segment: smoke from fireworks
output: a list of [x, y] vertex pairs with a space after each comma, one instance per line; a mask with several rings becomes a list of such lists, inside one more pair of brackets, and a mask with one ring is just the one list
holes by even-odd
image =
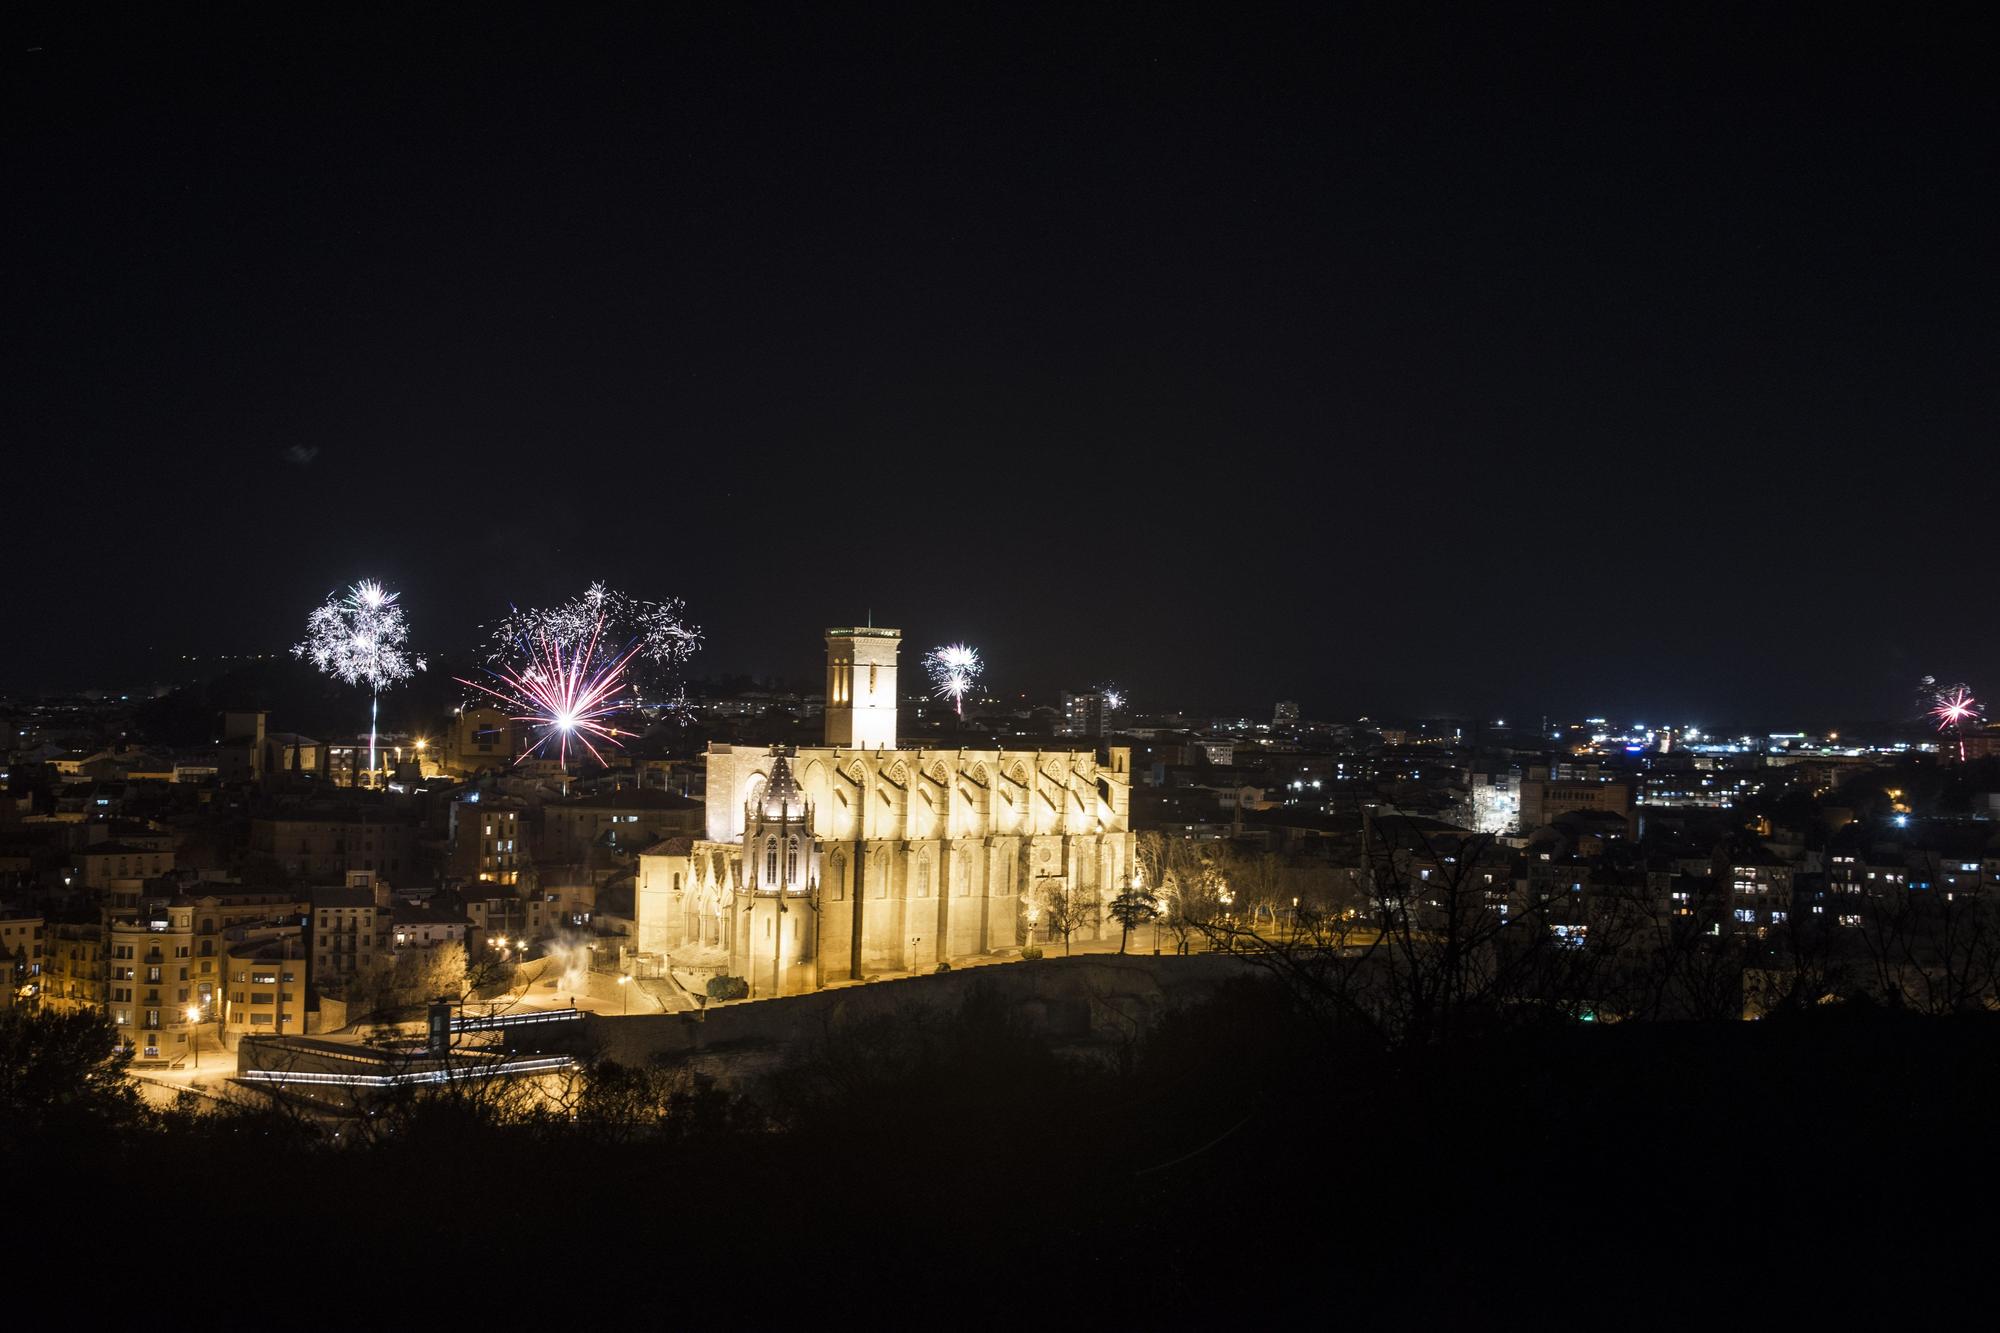
[[592, 621], [579, 641], [569, 641], [554, 629], [524, 634], [515, 642], [519, 663], [488, 668], [494, 684], [454, 678], [499, 703], [514, 721], [524, 723], [541, 734], [514, 762], [519, 763], [551, 746], [566, 773], [572, 740], [602, 765], [605, 761], [595, 742], [617, 745], [619, 732], [608, 721], [631, 702], [624, 697], [627, 667], [643, 652], [645, 644], [637, 639], [616, 655], [602, 649], [603, 619]]
[[1974, 698], [1968, 686], [1962, 683], [1934, 689], [1928, 712], [1940, 732], [1950, 732], [1956, 739], [1961, 762], [1965, 759], [1964, 730], [1966, 726], [1980, 721], [1984, 715], [1984, 705]]
[[371, 690], [370, 775], [376, 770], [376, 725], [380, 693], [425, 668], [424, 660], [406, 652], [407, 626], [397, 593], [388, 592], [375, 580], [361, 580], [344, 595], [333, 594], [309, 615], [306, 639], [293, 647], [294, 656], [309, 660], [316, 669], [351, 685], [367, 685]]
[[657, 702], [670, 691], [672, 670], [685, 662], [700, 645], [700, 630], [684, 622], [684, 606], [680, 600], [646, 601], [611, 588], [594, 581], [581, 596], [553, 608], [516, 608], [490, 628], [488, 663], [496, 665], [520, 654], [521, 645], [547, 641], [557, 646], [566, 658], [576, 658], [592, 640], [629, 641], [633, 647], [628, 672], [637, 693], [644, 692]]
[[950, 644], [933, 649], [924, 659], [924, 666], [933, 681], [935, 697], [952, 699], [957, 713], [962, 717], [964, 697], [969, 693], [983, 669], [983, 664], [976, 649], [964, 644]]

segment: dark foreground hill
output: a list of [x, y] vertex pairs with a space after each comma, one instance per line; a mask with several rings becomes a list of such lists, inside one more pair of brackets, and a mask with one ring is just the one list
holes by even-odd
[[412, 1299], [473, 1318], [561, 1305], [569, 1318], [847, 1324], [1250, 1321], [1402, 1316], [1425, 1326], [1739, 1324], [1839, 1309], [1842, 1326], [1911, 1319], [1986, 1287], [2000, 1023], [1985, 1015], [1926, 1021], [1851, 1011], [1757, 1024], [1576, 1027], [1500, 1035], [1449, 1050], [1341, 1055], [1308, 1040], [1269, 987], [1247, 980], [1171, 1017], [1112, 1066], [1066, 1062], [974, 993], [956, 1015], [914, 1023], [885, 1020], [799, 1057], [745, 1098], [663, 1072], [603, 1071], [569, 1118], [521, 1117], [476, 1099], [432, 1098], [391, 1106], [333, 1143], [276, 1114], [151, 1118], [8, 1105], [5, 1141], [15, 1255], [89, 1255], [93, 1301], [139, 1300], [180, 1272], [205, 1293], [231, 1290], [309, 1326], [378, 1319]]

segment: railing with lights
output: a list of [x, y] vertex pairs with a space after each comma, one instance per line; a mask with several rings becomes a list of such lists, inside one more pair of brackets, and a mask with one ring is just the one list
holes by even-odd
[[571, 1067], [575, 1062], [570, 1056], [546, 1056], [484, 1065], [404, 1072], [392, 1074], [343, 1074], [274, 1070], [249, 1070], [236, 1076], [244, 1081], [281, 1084], [326, 1085], [377, 1088], [429, 1085], [466, 1080], [555, 1071]]
[[580, 1020], [583, 1016], [582, 1011], [572, 1008], [565, 1008], [539, 1012], [454, 1018], [451, 1023], [452, 1030], [456, 1032], [490, 1030]]

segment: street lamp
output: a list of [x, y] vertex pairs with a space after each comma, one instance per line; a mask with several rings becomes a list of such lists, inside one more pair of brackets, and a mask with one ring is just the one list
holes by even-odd
[[200, 1009], [191, 1005], [185, 1011], [185, 1018], [191, 1026], [191, 1032], [193, 1044], [193, 1071], [199, 1071], [199, 1031]]
[[622, 1012], [629, 1015], [629, 984], [632, 978], [628, 975], [620, 975], [617, 979], [617, 983], [621, 989], [621, 994], [623, 998], [623, 1007]]

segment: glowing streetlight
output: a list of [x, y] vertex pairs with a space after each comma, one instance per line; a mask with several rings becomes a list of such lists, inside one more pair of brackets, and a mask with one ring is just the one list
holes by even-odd
[[629, 1014], [629, 984], [632, 978], [628, 975], [620, 975], [617, 979], [623, 998], [623, 1013]]
[[190, 1006], [185, 1011], [185, 1018], [192, 1028], [193, 1056], [193, 1070], [199, 1071], [199, 1031], [200, 1011], [198, 1007]]

